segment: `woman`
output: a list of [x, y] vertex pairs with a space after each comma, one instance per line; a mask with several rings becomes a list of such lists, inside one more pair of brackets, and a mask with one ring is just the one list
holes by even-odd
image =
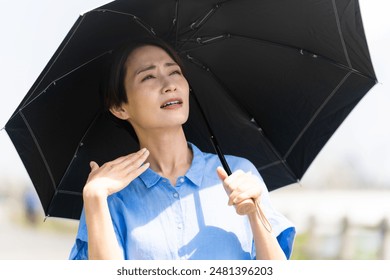
[[[90, 163], [91, 171], [83, 191], [84, 207], [75, 244], [70, 255], [71, 259], [266, 259], [285, 259], [289, 257], [295, 233], [294, 227], [281, 215], [274, 211], [270, 203], [267, 189], [255, 167], [247, 160], [231, 156], [226, 157], [231, 168], [236, 171], [229, 177], [222, 168], [216, 155], [201, 152], [195, 145], [187, 142], [182, 126], [187, 120], [189, 113], [189, 85], [183, 74], [180, 61], [174, 51], [161, 42], [131, 43], [119, 51], [113, 66], [105, 101], [106, 106], [114, 116], [131, 124], [139, 141], [140, 148], [138, 152], [116, 159], [101, 166], [94, 162]], [[260, 207], [239, 216], [232, 205], [239, 205], [248, 199], [256, 201]], [[263, 210], [269, 220], [261, 219]], [[266, 226], [268, 221], [273, 227]]]

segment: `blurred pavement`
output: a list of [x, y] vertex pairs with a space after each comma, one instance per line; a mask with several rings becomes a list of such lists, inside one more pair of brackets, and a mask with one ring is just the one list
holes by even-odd
[[[44, 222], [44, 216], [40, 215], [36, 225], [29, 225], [26, 223], [11, 221], [10, 215], [8, 215], [5, 204], [0, 202], [0, 260], [66, 260], [73, 245], [75, 234], [69, 226], [60, 227], [59, 229], [54, 229], [52, 222], [58, 223], [60, 222], [48, 219]], [[64, 223], [69, 224], [73, 223], [73, 221], [64, 221]]]

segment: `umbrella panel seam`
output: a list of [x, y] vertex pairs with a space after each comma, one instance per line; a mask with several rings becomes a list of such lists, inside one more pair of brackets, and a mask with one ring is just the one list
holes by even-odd
[[81, 193], [58, 189], [62, 186], [63, 181], [69, 172], [74, 161], [77, 157], [78, 152], [80, 147], [84, 146], [83, 145], [83, 141], [93, 125], [96, 121], [99, 115], [99, 112], [94, 118], [90, 125], [89, 125], [87, 130], [86, 130], [78, 144], [71, 161], [69, 163], [56, 189], [48, 208], [48, 212], [46, 213], [50, 214], [52, 207], [52, 202], [55, 196], [59, 193], [67, 193], [72, 194], [72, 193], [76, 194], [81, 195]]
[[217, 3], [213, 5], [213, 7], [209, 10], [204, 15], [194, 22], [190, 23], [189, 30], [183, 32], [178, 36], [182, 37], [187, 33], [193, 31], [194, 31], [182, 44], [181, 46], [176, 49], [180, 51], [185, 45], [188, 41], [195, 37], [205, 24], [222, 6], [224, 4], [231, 1], [236, 1], [234, 0], [225, 0]]
[[54, 80], [44, 89], [41, 92], [28, 102], [24, 104], [23, 105], [20, 109], [21, 110], [25, 108], [35, 101], [37, 99], [43, 94], [44, 94], [48, 91], [51, 86], [55, 86], [57, 82], [58, 82], [69, 75], [85, 66], [94, 61], [106, 55], [107, 54], [111, 53], [111, 50], [108, 51], [97, 56], [88, 61], [83, 64], [80, 65], [68, 72], [64, 74], [58, 78]]
[[196, 50], [201, 48], [208, 47], [208, 45], [215, 44], [222, 41], [227, 39], [248, 40], [253, 41], [259, 43], [263, 43], [267, 45], [288, 49], [296, 51], [302, 55], [307, 55], [315, 59], [321, 59], [326, 62], [331, 64], [336, 67], [344, 70], [349, 71], [361, 76], [372, 80], [377, 82], [377, 79], [369, 76], [351, 67], [338, 62], [326, 56], [319, 54], [317, 54], [309, 50], [300, 48], [295, 46], [262, 39], [239, 35], [230, 33], [225, 33], [227, 34], [222, 34], [218, 35], [208, 36], [207, 39], [202, 41], [202, 37], [191, 39], [199, 45], [179, 52], [184, 53], [189, 53]]
[[346, 46], [343, 34], [341, 29], [340, 18], [339, 20], [338, 10], [336, 5], [335, 0], [332, 0], [333, 7], [334, 11], [335, 17], [336, 22], [339, 34], [341, 43], [344, 51], [345, 57], [347, 61], [349, 68], [352, 68], [352, 66]]
[[[68, 72], [59, 77], [55, 79], [44, 89], [36, 96], [32, 100], [28, 99], [22, 104], [20, 109], [24, 108], [30, 104], [42, 94], [46, 92], [51, 86], [57, 84], [55, 83], [67, 76], [73, 72], [79, 69], [93, 61], [107, 54], [112, 52], [111, 48], [105, 52], [98, 55], [82, 64], [79, 65]], [[87, 15], [92, 12], [92, 11], [82, 16], [77, 26], [72, 33], [53, 61], [50, 65], [43, 77], [41, 78], [39, 83], [35, 87], [32, 91], [33, 92], [36, 90], [44, 79], [48, 72], [49, 73], [51, 68], [56, 62], [61, 55], [63, 51], [71, 40], [77, 31]], [[125, 13], [121, 13], [116, 11], [110, 10], [93, 10], [99, 12], [110, 12], [129, 16], [142, 27], [149, 32], [154, 36], [156, 36], [156, 34], [152, 28], [148, 28], [148, 25], [140, 19], [134, 15]]]
[[318, 108], [306, 125], [301, 131], [289, 149], [286, 153], [283, 158], [287, 159], [290, 154], [304, 134], [318, 116], [324, 108], [337, 92], [341, 86], [345, 83], [348, 78], [352, 73], [348, 72], [341, 80], [338, 84], [323, 102]]
[[[61, 55], [63, 51], [66, 47], [77, 31], [84, 19], [84, 17], [82, 16], [78, 24], [71, 34], [66, 42], [54, 59], [50, 65], [48, 65], [48, 70], [47, 68], [46, 72], [32, 91], [33, 92], [35, 92], [36, 88], [40, 87], [39, 86], [46, 76], [50, 71], [52, 67], [56, 62], [57, 60]], [[22, 106], [22, 108], [25, 107], [26, 102], [28, 104], [30, 103], [29, 100], [30, 99], [27, 99], [25, 103]], [[35, 99], [34, 97], [33, 101]], [[50, 85], [49, 83], [49, 85], [48, 88]]]
[[67, 191], [65, 190], [60, 190], [59, 188], [63, 182], [64, 179], [67, 175], [70, 170], [70, 168], [74, 161], [77, 157], [79, 149], [84, 145], [83, 142], [83, 141], [97, 120], [100, 113], [97, 113], [96, 115], [86, 130], [78, 144], [71, 161], [70, 162], [67, 167], [65, 172], [61, 179], [61, 180], [58, 185], [57, 191]]
[[158, 36], [157, 35], [153, 28], [150, 26], [145, 22], [135, 15], [133, 14], [121, 12], [113, 10], [105, 9], [97, 9], [90, 12], [88, 13], [97, 12], [101, 12], [105, 13], [105, 12], [117, 14], [131, 17], [133, 21], [134, 21], [138, 24], [143, 28], [154, 36]]
[[69, 191], [63, 190], [57, 190], [59, 191], [56, 193], [60, 194], [66, 194], [71, 195], [82, 196], [82, 193], [80, 192]]
[[55, 183], [55, 181], [53, 175], [46, 159], [41, 148], [35, 135], [30, 125], [27, 120], [22, 111], [19, 112], [19, 113], [27, 128], [33, 140], [40, 155], [45, 166], [53, 186], [55, 187], [52, 189], [56, 190]]
[[[208, 66], [204, 64], [196, 58], [187, 55], [187, 59], [192, 63], [198, 67], [199, 67], [208, 73], [217, 83], [219, 87], [226, 92], [227, 92], [233, 103], [243, 112], [250, 116], [254, 115], [245, 107], [243, 107], [241, 103], [237, 102], [233, 95], [231, 94], [229, 89]], [[263, 132], [260, 126], [257, 125], [260, 130], [257, 130], [261, 135], [267, 146], [270, 150], [279, 160], [271, 163], [266, 166], [268, 167], [262, 167], [258, 169], [264, 170], [268, 168], [273, 165], [276, 165], [282, 163], [287, 171], [289, 172], [291, 176], [295, 178], [297, 177], [295, 174], [286, 163], [286, 160], [277, 152]], [[203, 111], [203, 117], [205, 121], [209, 131], [216, 140], [216, 138], [206, 116]], [[196, 97], [199, 107], [202, 108], [200, 101]], [[217, 152], [219, 155], [218, 151], [217, 149]]]

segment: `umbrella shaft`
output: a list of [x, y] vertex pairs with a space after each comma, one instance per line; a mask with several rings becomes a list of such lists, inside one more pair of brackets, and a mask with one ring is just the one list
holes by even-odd
[[223, 167], [228, 175], [230, 176], [232, 173], [230, 168], [222, 151], [219, 145], [211, 127], [204, 112], [200, 103], [195, 93], [191, 87], [190, 92], [192, 92], [193, 97], [204, 120], [209, 133], [210, 133], [210, 137], [213, 147], [221, 162]]
[[230, 176], [232, 173], [228, 164], [225, 157], [224, 156], [220, 148], [216, 139], [212, 134], [210, 138], [214, 148], [221, 162], [223, 167], [228, 175]]

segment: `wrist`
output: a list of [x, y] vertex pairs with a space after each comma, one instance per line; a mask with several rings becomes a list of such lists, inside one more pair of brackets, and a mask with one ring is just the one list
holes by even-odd
[[252, 213], [249, 213], [248, 216], [249, 221], [252, 227], [255, 226], [260, 226], [260, 228], [264, 228], [267, 232], [272, 233], [272, 227], [270, 223], [264, 213], [258, 200], [255, 202], [256, 206], [256, 211]]
[[95, 188], [87, 185], [84, 187], [83, 192], [83, 199], [86, 200], [106, 200], [108, 196], [107, 192], [108, 191], [102, 188]]

